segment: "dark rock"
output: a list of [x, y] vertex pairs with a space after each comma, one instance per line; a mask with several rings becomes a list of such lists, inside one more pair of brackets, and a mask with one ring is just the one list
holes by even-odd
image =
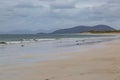
[[0, 42], [0, 44], [8, 44], [5, 42]]

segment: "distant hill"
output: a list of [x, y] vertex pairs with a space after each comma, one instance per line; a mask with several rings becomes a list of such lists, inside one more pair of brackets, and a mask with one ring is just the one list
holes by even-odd
[[63, 29], [57, 30], [51, 33], [54, 34], [58, 34], [71, 33], [79, 33], [93, 31], [113, 31], [117, 30], [109, 26], [105, 25], [97, 25], [95, 26], [78, 26], [71, 28]]
[[120, 30], [116, 30], [112, 31], [94, 31], [84, 32], [87, 33], [120, 33]]

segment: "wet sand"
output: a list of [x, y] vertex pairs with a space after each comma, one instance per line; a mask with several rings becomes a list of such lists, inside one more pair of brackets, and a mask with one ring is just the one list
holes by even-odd
[[[89, 47], [89, 49], [81, 51], [74, 53], [67, 53], [61, 54], [59, 55], [67, 56], [67, 58], [51, 60], [41, 61], [33, 63], [32, 63], [29, 65], [17, 66], [19, 65], [12, 65], [11, 68], [8, 64], [6, 68], [5, 64], [3, 67], [0, 67], [0, 80], [120, 80], [120, 41], [118, 40], [114, 41], [106, 42], [93, 45], [86, 46]], [[92, 47], [90, 46], [95, 46], [97, 45], [97, 47]], [[84, 46], [85, 49], [87, 47], [85, 46]]]

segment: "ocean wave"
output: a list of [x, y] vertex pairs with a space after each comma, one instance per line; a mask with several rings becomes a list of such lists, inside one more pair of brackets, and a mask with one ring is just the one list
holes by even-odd
[[20, 44], [22, 42], [20, 41], [12, 41], [8, 42], [5, 43], [9, 44]]
[[52, 38], [54, 39], [50, 38], [52, 39], [34, 39], [34, 41], [52, 41], [57, 39]]
[[86, 37], [80, 38], [82, 37], [78, 38], [44, 38], [38, 39], [40, 38], [36, 39], [21, 39], [16, 41], [12, 40], [14, 41], [0, 41], [0, 44], [16, 44], [29, 43], [40, 42], [53, 41], [57, 41], [55, 42], [62, 44], [60, 45], [64, 44], [62, 45], [66, 44], [64, 45], [73, 44], [82, 44], [93, 43], [107, 41], [117, 38], [118, 37], [113, 36], [115, 37], [111, 36], [113, 37]]
[[57, 39], [51, 39], [53, 38], [49, 39], [22, 39], [18, 41], [1, 41], [0, 44], [15, 44], [28, 43], [39, 42], [43, 41], [41, 42], [46, 41], [52, 41]]

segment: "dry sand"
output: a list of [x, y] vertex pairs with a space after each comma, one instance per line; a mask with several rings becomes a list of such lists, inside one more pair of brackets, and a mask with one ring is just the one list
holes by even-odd
[[102, 43], [100, 43], [104, 45], [99, 45], [102, 47], [94, 48], [90, 48], [90, 49], [86, 51], [82, 51], [78, 53], [64, 54], [61, 55], [70, 56], [69, 58], [53, 60], [37, 62], [30, 65], [18, 67], [4, 69], [0, 75], [0, 80], [120, 80], [120, 41], [111, 41], [113, 42]]

